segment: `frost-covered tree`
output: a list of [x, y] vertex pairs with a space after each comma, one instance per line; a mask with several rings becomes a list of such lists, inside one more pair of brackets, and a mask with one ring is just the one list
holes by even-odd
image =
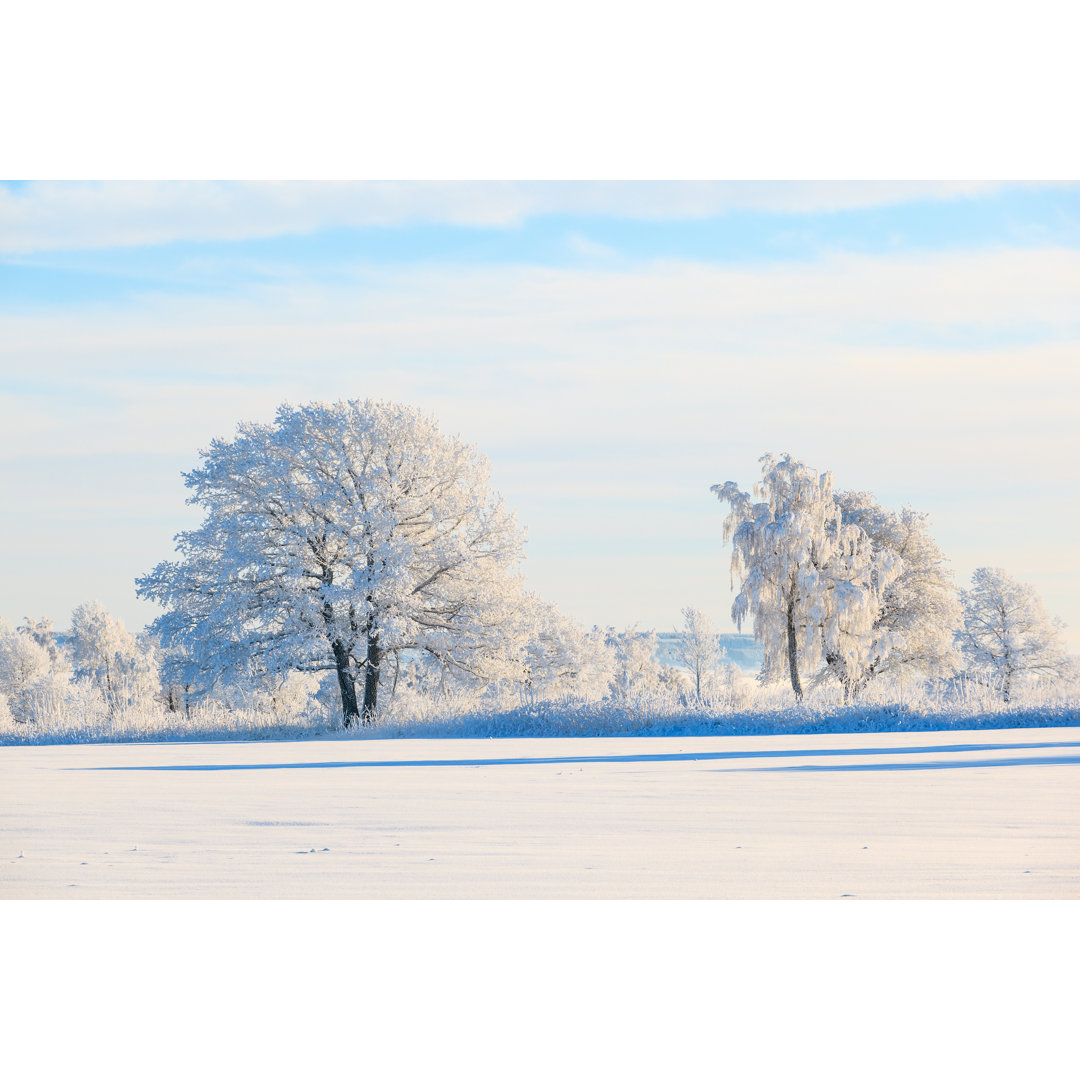
[[520, 657], [521, 673], [515, 677], [526, 696], [535, 698], [541, 694], [547, 697], [570, 696], [581, 699], [602, 697], [608, 690], [614, 673], [615, 659], [613, 650], [607, 647], [604, 634], [595, 628], [589, 633], [578, 623], [558, 610], [556, 606], [541, 600], [533, 594], [526, 594], [521, 609], [528, 623], [522, 628]]
[[17, 723], [34, 723], [40, 718], [57, 716], [62, 712], [68, 695], [70, 670], [58, 650], [50, 651], [50, 643], [55, 645], [47, 619], [27, 624], [38, 632], [30, 632], [22, 625], [16, 632], [0, 618], [0, 718], [9, 717]]
[[677, 638], [674, 651], [677, 658], [693, 679], [698, 702], [702, 702], [702, 685], [720, 665], [725, 655], [725, 651], [711, 622], [703, 612], [692, 607], [682, 609], [684, 627]]
[[[272, 714], [278, 721], [301, 720], [320, 710], [317, 698], [324, 673], [299, 671], [261, 671], [255, 659], [245, 668], [231, 670], [217, 686], [218, 696], [231, 709], [252, 711]], [[174, 686], [169, 689], [180, 698], [182, 689]], [[166, 700], [173, 712], [179, 702]]]
[[583, 699], [603, 696], [608, 691], [613, 665], [613, 654], [598, 629], [588, 633], [579, 623], [533, 593], [523, 591], [515, 598], [511, 622], [504, 628], [506, 641], [516, 643], [499, 661], [485, 666], [482, 676], [441, 663], [429, 655], [418, 655], [416, 650], [400, 650], [389, 657], [387, 668], [388, 689], [392, 696], [399, 689], [422, 697], [435, 698], [445, 694], [518, 692], [524, 702], [532, 704], [542, 698], [568, 698]]
[[33, 720], [30, 704], [30, 696], [34, 687], [47, 677], [50, 671], [50, 661], [48, 651], [28, 635], [19, 634], [0, 620], [0, 697], [5, 702], [1, 712], [7, 713], [17, 722], [24, 723]]
[[355, 680], [364, 675], [363, 718], [375, 719], [380, 674], [388, 654], [405, 650], [424, 651], [451, 669], [480, 677], [501, 670], [518, 646], [514, 608], [520, 589], [516, 568], [522, 555], [523, 535], [490, 486], [487, 460], [474, 448], [441, 433], [435, 420], [401, 404], [357, 400], [280, 407], [273, 424], [243, 423], [233, 440], [213, 440], [200, 467], [185, 475], [191, 502], [207, 511], [203, 526], [177, 537], [181, 561], [163, 563], [137, 582], [138, 593], [169, 609], [153, 625], [167, 646], [180, 645], [205, 679], [257, 656], [262, 670], [335, 670], [345, 724], [359, 716]]
[[732, 541], [732, 583], [740, 583], [731, 614], [739, 628], [752, 611], [755, 639], [765, 647], [764, 675], [786, 670], [797, 699], [803, 699], [802, 672], [811, 673], [830, 655], [837, 657], [846, 672], [861, 671], [872, 657], [889, 651], [888, 631], [875, 626], [881, 595], [901, 570], [900, 561], [887, 551], [877, 552], [861, 528], [844, 523], [834, 495], [831, 473], [819, 473], [787, 454], [779, 458], [770, 454], [761, 457], [762, 481], [753, 488], [757, 502], [732, 481], [711, 488], [731, 509], [724, 523], [724, 539]]
[[1004, 702], [1008, 703], [1017, 680], [1030, 675], [1055, 676], [1062, 671], [1066, 661], [1063, 639], [1064, 622], [1048, 614], [1033, 585], [1017, 581], [1000, 568], [980, 567], [974, 572], [970, 589], [962, 591], [963, 627], [960, 633], [960, 647], [973, 673], [999, 687]]
[[26, 635], [47, 651], [53, 670], [66, 670], [67, 664], [61, 646], [57, 640], [52, 621], [48, 617], [35, 620], [29, 617], [25, 617], [22, 625], [17, 627], [17, 632]]
[[160, 690], [160, 676], [157, 658], [151, 643], [142, 641], [126, 630], [122, 621], [108, 613], [99, 602], [87, 602], [73, 610], [68, 646], [75, 679], [90, 684], [100, 692], [112, 714], [118, 709], [150, 701]]
[[910, 668], [922, 676], [947, 677], [956, 669], [958, 659], [954, 639], [961, 622], [960, 606], [945, 556], [929, 532], [929, 517], [908, 507], [896, 512], [880, 506], [869, 492], [845, 491], [834, 494], [844, 524], [858, 526], [870, 540], [873, 550], [890, 554], [899, 563], [900, 571], [880, 593], [880, 605], [873, 622], [874, 638], [888, 647], [865, 653], [861, 667], [855, 668], [841, 655], [827, 654], [825, 663], [852, 695], [857, 695], [875, 676]]
[[608, 648], [612, 650], [613, 664], [610, 692], [612, 698], [617, 701], [628, 701], [643, 693], [653, 693], [661, 689], [671, 678], [657, 659], [658, 639], [655, 631], [638, 631], [635, 625], [620, 633], [616, 633], [612, 627], [608, 629], [606, 641]]

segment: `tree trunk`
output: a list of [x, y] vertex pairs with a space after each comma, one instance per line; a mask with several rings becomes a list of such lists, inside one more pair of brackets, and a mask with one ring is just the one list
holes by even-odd
[[788, 601], [787, 614], [787, 637], [789, 670], [791, 682], [797, 701], [802, 701], [803, 695], [798, 669], [797, 650], [797, 645], [794, 621], [794, 598]]
[[109, 716], [112, 717], [115, 712], [115, 696], [113, 692], [111, 673], [111, 667], [107, 656], [105, 662], [106, 697], [108, 706]]
[[855, 702], [870, 676], [855, 677], [846, 662], [837, 654], [826, 654], [825, 661], [828, 668], [837, 678], [842, 688], [843, 696], [843, 704], [846, 706]]
[[367, 646], [367, 659], [365, 675], [365, 682], [363, 712], [363, 724], [370, 724], [375, 721], [377, 708], [377, 698], [381, 658], [381, 650], [378, 645], [375, 631], [369, 631]]
[[350, 727], [353, 720], [358, 718], [359, 714], [357, 702], [355, 685], [350, 667], [350, 660], [348, 652], [340, 640], [336, 640], [331, 643], [335, 660], [343, 711], [343, 723], [346, 728]]
[[393, 699], [400, 676], [400, 653], [395, 650], [394, 655], [394, 674], [390, 692], [391, 694], [391, 699]]
[[851, 678], [850, 695], [850, 699], [853, 704], [859, 700], [863, 691], [869, 683], [873, 673], [867, 675], [866, 673], [858, 678]]

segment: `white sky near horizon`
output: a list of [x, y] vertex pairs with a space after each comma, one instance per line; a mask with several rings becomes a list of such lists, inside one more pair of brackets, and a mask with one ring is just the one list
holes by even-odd
[[[532, 587], [586, 624], [675, 628], [685, 605], [701, 606], [726, 630], [732, 593], [713, 482], [754, 483], [761, 453], [786, 451], [834, 475], [837, 487], [873, 490], [884, 504], [926, 510], [961, 584], [978, 565], [998, 565], [1037, 586], [1051, 612], [1068, 621], [1070, 648], [1080, 652], [1080, 581], [1071, 559], [1080, 518], [1075, 462], [1080, 326], [1080, 197], [1068, 186], [845, 184], [306, 185], [142, 184], [32, 184], [0, 188], [0, 258], [11, 292], [0, 300], [0, 458], [5, 464], [0, 617], [49, 616], [60, 626], [76, 603], [96, 598], [135, 627], [157, 612], [134, 597], [133, 579], [172, 554], [172, 535], [197, 522], [179, 477], [211, 438], [230, 434], [241, 419], [270, 420], [279, 402], [367, 396], [403, 400], [427, 410], [490, 457], [495, 485], [530, 533], [525, 572]], [[712, 228], [713, 247], [695, 242]]]

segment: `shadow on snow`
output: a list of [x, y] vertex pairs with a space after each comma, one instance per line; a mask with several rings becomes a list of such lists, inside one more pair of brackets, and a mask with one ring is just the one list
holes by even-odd
[[1059, 756], [1000, 758], [973, 760], [899, 762], [777, 766], [738, 771], [774, 772], [835, 772], [921, 770], [979, 768], [1025, 765], [1053, 765], [1080, 764], [1080, 756], [1075, 755]]
[[[860, 756], [882, 756], [995, 751], [1079, 748], [1080, 742], [1036, 742], [1028, 743], [967, 744], [905, 747], [855, 747], [851, 748], [623, 754], [568, 756], [532, 756], [484, 758], [349, 761], [101, 766], [70, 771], [156, 771], [201, 772], [353, 768], [469, 767], [516, 765], [593, 764], [612, 764], [754, 760], [781, 758]], [[1004, 758], [963, 761], [793, 765], [765, 767], [745, 771], [871, 771], [984, 767], [1014, 765], [1079, 764], [1079, 755]]]

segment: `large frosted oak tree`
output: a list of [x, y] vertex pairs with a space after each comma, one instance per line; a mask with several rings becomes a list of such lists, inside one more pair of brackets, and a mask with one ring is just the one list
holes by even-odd
[[425, 650], [448, 667], [477, 675], [497, 671], [520, 644], [520, 620], [514, 611], [521, 584], [516, 569], [523, 552], [523, 534], [490, 487], [487, 460], [474, 448], [441, 433], [435, 420], [407, 406], [371, 400], [280, 407], [273, 424], [242, 423], [233, 440], [216, 440], [202, 453], [202, 466], [185, 475], [191, 502], [207, 511], [201, 528], [177, 536], [180, 561], [162, 563], [136, 583], [139, 594], [168, 608], [152, 627], [206, 676], [257, 659], [261, 670], [336, 670], [345, 726], [361, 715], [355, 683], [363, 676], [362, 718], [369, 723], [376, 715], [380, 671], [387, 654], [405, 649]]

